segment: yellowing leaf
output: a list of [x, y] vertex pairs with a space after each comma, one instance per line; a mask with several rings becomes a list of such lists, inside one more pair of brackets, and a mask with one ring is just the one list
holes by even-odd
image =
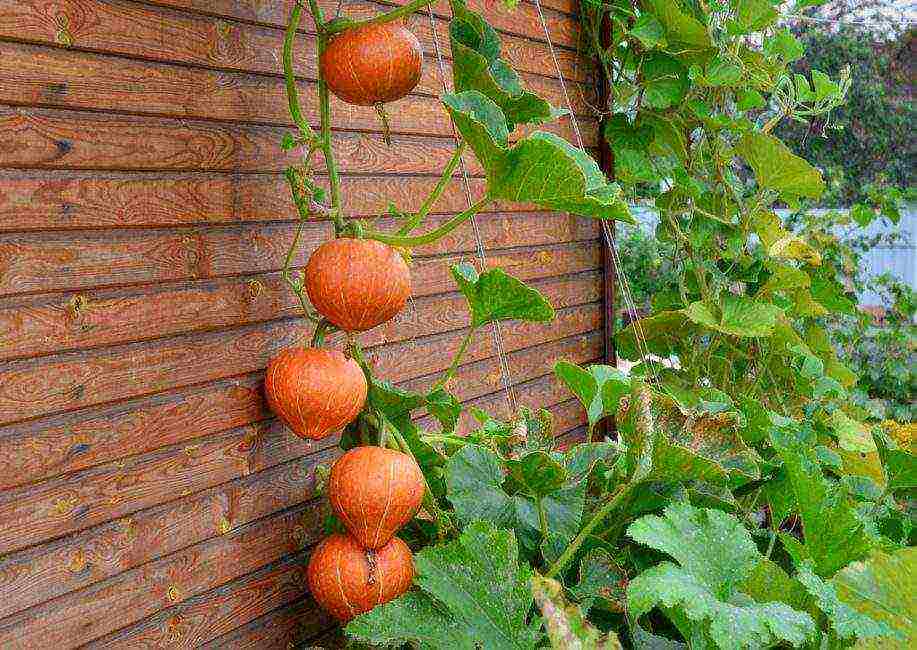
[[759, 132], [746, 133], [736, 146], [739, 155], [743, 157], [754, 170], [759, 186], [777, 191], [784, 199], [794, 201], [802, 197], [819, 198], [826, 187], [820, 172], [803, 159], [795, 155], [778, 138]]

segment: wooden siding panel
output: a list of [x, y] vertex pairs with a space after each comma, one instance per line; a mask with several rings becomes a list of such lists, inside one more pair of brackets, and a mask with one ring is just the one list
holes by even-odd
[[[289, 126], [278, 52], [291, 0], [22, 0], [0, 10], [0, 465], [0, 647], [285, 647], [292, 641], [327, 638], [334, 625], [309, 598], [302, 571], [311, 545], [318, 539], [322, 506], [313, 487], [314, 468], [337, 457], [336, 438], [310, 443], [296, 439], [267, 411], [263, 395], [263, 368], [272, 353], [311, 334], [279, 276], [279, 265], [297, 222], [281, 172], [304, 153], [280, 150], [279, 142]], [[601, 248], [597, 223], [539, 210], [536, 206], [496, 203], [477, 219], [489, 260], [541, 289], [559, 310], [554, 324], [508, 324], [503, 328], [509, 368], [519, 404], [552, 411], [560, 445], [583, 438], [583, 411], [550, 373], [558, 358], [586, 364], [602, 357], [603, 339]], [[425, 50], [425, 71], [415, 94], [392, 106], [393, 146], [384, 144], [375, 112], [337, 103], [333, 146], [340, 162], [347, 212], [391, 226], [385, 216], [390, 199], [405, 211], [417, 210], [455, 149], [451, 126], [437, 98], [442, 89], [434, 39], [438, 39], [451, 85], [447, 2], [438, 1], [432, 26], [425, 12], [410, 21]], [[447, 269], [451, 263], [477, 261], [471, 226], [466, 225], [436, 244], [416, 250], [413, 269], [414, 297], [398, 318], [360, 337], [380, 375], [408, 388], [423, 389], [447, 367], [465, 332], [468, 316]], [[542, 0], [545, 19], [564, 80], [558, 79], [535, 2], [523, 0], [514, 13], [486, 0], [468, 1], [500, 30], [506, 56], [521, 72], [524, 83], [563, 109], [565, 83], [589, 147], [599, 142], [590, 69], [577, 62], [578, 16], [574, 0]], [[451, 386], [461, 400], [509, 417], [511, 412], [490, 330], [477, 335]], [[317, 122], [313, 26], [306, 20], [297, 38], [296, 72], [307, 119]], [[428, 221], [433, 228], [466, 207], [468, 199], [458, 173]], [[361, 17], [408, 0], [344, 0], [347, 14]], [[310, 222], [296, 266], [331, 232], [328, 222]], [[482, 170], [472, 155], [465, 155], [472, 197], [484, 193]], [[570, 117], [545, 127], [573, 141]], [[336, 10], [339, 0], [319, 0], [326, 12]]]

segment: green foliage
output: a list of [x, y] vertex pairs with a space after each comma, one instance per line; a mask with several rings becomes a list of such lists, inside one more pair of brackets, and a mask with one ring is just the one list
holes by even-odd
[[535, 649], [541, 620], [536, 619], [533, 624], [527, 621], [532, 601], [530, 583], [533, 574], [527, 564], [519, 564], [516, 541], [511, 533], [495, 529], [491, 524], [477, 522], [467, 526], [457, 540], [438, 546], [426, 548], [415, 556], [416, 584], [419, 589], [356, 618], [346, 628], [347, 634], [355, 639], [375, 643], [417, 643], [426, 648], [458, 648], [472, 650], [481, 646], [522, 650]]
[[546, 322], [554, 319], [554, 309], [543, 295], [516, 279], [508, 275], [501, 269], [492, 269], [480, 274], [470, 264], [462, 264], [451, 267], [451, 272], [460, 290], [467, 300], [471, 311], [471, 327], [476, 328], [492, 322], [512, 319], [533, 322]]
[[781, 602], [756, 603], [737, 589], [762, 559], [744, 526], [734, 516], [715, 510], [699, 510], [685, 504], [673, 504], [666, 508], [663, 517], [649, 515], [634, 522], [628, 529], [628, 535], [636, 541], [661, 551], [674, 558], [678, 564], [664, 562], [645, 571], [628, 585], [628, 606], [631, 614], [637, 619], [657, 605], [663, 607], [687, 639], [708, 639], [721, 650], [766, 647], [783, 640], [797, 647], [815, 635], [815, 624], [809, 615], [795, 610]]
[[834, 76], [846, 67], [850, 68], [851, 86], [847, 102], [834, 111], [829, 122], [819, 120], [804, 122], [788, 121], [774, 129], [793, 149], [825, 171], [829, 183], [825, 202], [832, 205], [848, 205], [866, 198], [869, 185], [880, 182], [891, 186], [908, 187], [913, 185], [913, 171], [917, 166], [914, 147], [909, 145], [912, 126], [917, 118], [913, 101], [907, 100], [912, 92], [912, 73], [909, 69], [909, 55], [913, 46], [914, 29], [897, 32], [855, 24], [853, 20], [844, 20], [837, 29], [803, 29], [806, 25], [800, 22], [798, 37], [807, 54], [794, 68], [802, 74], [816, 68]]

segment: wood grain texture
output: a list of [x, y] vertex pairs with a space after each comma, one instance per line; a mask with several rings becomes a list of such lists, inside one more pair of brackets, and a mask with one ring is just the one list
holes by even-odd
[[[0, 39], [54, 46], [65, 45], [72, 49], [231, 71], [279, 76], [284, 74], [279, 57], [283, 42], [283, 30], [279, 25], [273, 28], [202, 16], [119, 0], [22, 0], [0, 14]], [[566, 106], [549, 51], [544, 44], [510, 37], [506, 55], [519, 59], [510, 61], [522, 74], [525, 85], [558, 106]], [[416, 93], [438, 97], [443, 88], [429, 21], [415, 19], [410, 28], [426, 45], [424, 75]], [[294, 72], [299, 77], [312, 80], [317, 78], [315, 34], [310, 32], [300, 36], [294, 44]], [[596, 105], [589, 93], [590, 84], [571, 83], [574, 111], [580, 115], [591, 115], [590, 105]], [[443, 53], [446, 81], [451, 86], [451, 58], [446, 21], [437, 20], [437, 33]], [[371, 5], [362, 2], [363, 7], [354, 7], [349, 16], [369, 15]], [[582, 73], [568, 65], [568, 79], [583, 80]]]
[[[322, 501], [315, 498], [314, 469], [337, 458], [336, 436], [313, 445], [297, 439], [266, 409], [262, 387], [266, 362], [275, 351], [311, 335], [277, 273], [296, 224], [282, 172], [305, 152], [278, 148], [289, 123], [278, 52], [292, 0], [21, 0], [0, 9], [0, 466], [0, 647], [286, 648], [291, 641], [324, 642], [334, 624], [308, 596], [303, 565], [319, 533]], [[586, 364], [601, 357], [603, 321], [600, 233], [595, 222], [542, 211], [532, 205], [496, 203], [477, 219], [491, 267], [499, 266], [543, 291], [559, 311], [553, 325], [509, 324], [503, 329], [510, 372], [520, 404], [552, 411], [561, 445], [583, 436], [583, 411], [550, 373], [559, 358]], [[437, 98], [443, 87], [434, 51], [441, 45], [448, 87], [451, 83], [447, 1], [435, 2], [433, 23], [423, 11], [408, 22], [424, 49], [424, 72], [414, 94], [390, 106], [394, 146], [384, 145], [376, 113], [336, 103], [333, 147], [342, 168], [345, 208], [352, 214], [391, 227], [384, 215], [391, 199], [404, 211], [417, 210], [455, 149], [451, 126]], [[379, 375], [407, 388], [423, 390], [447, 367], [466, 330], [467, 310], [449, 275], [448, 265], [477, 258], [470, 224], [436, 244], [415, 251], [412, 298], [396, 319], [360, 336]], [[578, 16], [575, 0], [541, 0], [547, 27], [565, 81], [559, 79], [534, 0], [522, 0], [514, 13], [489, 0], [468, 0], [500, 31], [506, 57], [520, 72], [524, 85], [565, 109], [564, 81], [592, 154], [599, 141], [591, 69], [577, 62]], [[461, 401], [511, 416], [490, 331], [481, 331], [451, 386]], [[307, 119], [317, 123], [315, 29], [307, 19], [297, 37], [294, 64]], [[433, 228], [466, 207], [468, 199], [458, 173], [427, 222]], [[408, 0], [344, 0], [346, 14], [363, 18]], [[295, 266], [329, 235], [329, 223], [310, 222]], [[465, 156], [473, 198], [484, 193], [483, 170], [471, 154]], [[545, 127], [573, 141], [570, 118]], [[339, 0], [318, 0], [326, 13], [335, 11]]]
[[[0, 102], [17, 105], [83, 109], [194, 119], [215, 119], [236, 122], [291, 126], [283, 80], [277, 77], [194, 68], [171, 64], [151, 63], [109, 56], [55, 49], [27, 44], [0, 42]], [[438, 98], [420, 95], [412, 95], [387, 107], [392, 133], [451, 137], [451, 127]], [[349, 106], [332, 97], [336, 129], [381, 132], [381, 124], [374, 108]], [[304, 118], [317, 125], [319, 117], [316, 83], [301, 80], [299, 85]], [[573, 131], [567, 119], [537, 127], [573, 140]], [[597, 144], [597, 130], [594, 121], [583, 122], [583, 136], [589, 147]], [[520, 127], [517, 131], [523, 133], [536, 129]]]

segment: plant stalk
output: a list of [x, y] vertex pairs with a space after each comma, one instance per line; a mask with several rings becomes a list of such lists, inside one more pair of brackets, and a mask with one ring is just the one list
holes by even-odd
[[365, 234], [365, 238], [372, 239], [397, 247], [411, 247], [424, 245], [436, 241], [450, 232], [479, 212], [491, 201], [490, 197], [485, 197], [464, 211], [443, 224], [438, 228], [419, 236], [404, 236], [371, 230]]
[[567, 547], [559, 558], [554, 562], [545, 575], [548, 578], [552, 578], [559, 574], [573, 558], [587, 537], [630, 493], [633, 487], [633, 483], [628, 483], [623, 486], [594, 514], [592, 518]]
[[467, 145], [464, 140], [459, 144], [432, 193], [426, 199], [420, 209], [411, 219], [406, 222], [398, 232], [400, 236], [408, 235], [422, 223], [438, 200], [439, 200], [448, 184], [452, 179], [455, 170], [459, 163]]
[[396, 8], [388, 12], [379, 14], [368, 19], [356, 21], [342, 21], [329, 25], [326, 32], [329, 36], [333, 34], [357, 27], [364, 27], [369, 25], [384, 24], [408, 16], [416, 11], [433, 3], [436, 0], [414, 0], [407, 4]]
[[477, 329], [472, 326], [464, 338], [457, 353], [453, 357], [452, 362], [445, 374], [431, 387], [431, 392], [440, 389], [447, 385], [450, 380], [454, 377], [462, 358], [466, 352], [469, 345]]
[[283, 65], [290, 115], [300, 131], [303, 138], [310, 144], [316, 140], [316, 134], [303, 116], [301, 109], [292, 63], [292, 50], [297, 30], [301, 21], [302, 8], [299, 4], [294, 3], [286, 33], [283, 48]]

